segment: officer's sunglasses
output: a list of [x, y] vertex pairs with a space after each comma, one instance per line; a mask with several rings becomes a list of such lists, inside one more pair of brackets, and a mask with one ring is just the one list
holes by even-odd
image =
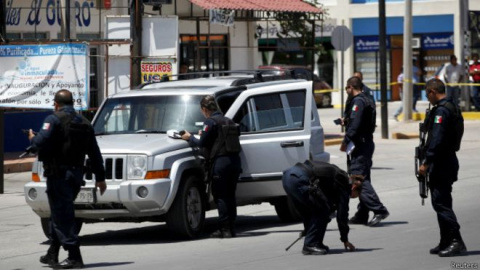
[[430, 93], [434, 93], [434, 90], [430, 89], [426, 89], [426, 94], [429, 95]]

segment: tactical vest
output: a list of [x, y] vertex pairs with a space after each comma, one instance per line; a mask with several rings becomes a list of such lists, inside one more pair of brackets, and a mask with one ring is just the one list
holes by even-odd
[[60, 128], [56, 134], [56, 141], [54, 143], [54, 159], [58, 165], [71, 166], [83, 166], [87, 152], [87, 149], [90, 147], [93, 130], [88, 120], [82, 116], [74, 112], [70, 113], [59, 111], [54, 114], [61, 120]]
[[230, 119], [224, 116], [220, 115], [210, 117], [216, 123], [217, 131], [217, 137], [215, 141], [209, 154], [209, 159], [212, 159], [217, 156], [227, 155], [234, 154], [238, 154], [241, 150], [240, 142], [239, 138], [240, 134], [240, 130], [238, 125]]
[[[450, 137], [446, 138], [453, 143], [451, 145], [454, 151], [459, 151], [461, 146], [461, 141], [463, 137], [464, 129], [464, 119], [459, 108], [452, 102], [446, 99], [446, 101], [438, 103], [432, 110], [429, 115], [427, 126], [427, 130], [429, 131], [433, 124], [435, 116], [435, 111], [440, 107], [446, 107], [453, 116], [452, 119], [453, 121], [452, 126], [447, 129], [448, 135]], [[429, 145], [431, 138], [430, 133], [427, 139], [427, 145]]]

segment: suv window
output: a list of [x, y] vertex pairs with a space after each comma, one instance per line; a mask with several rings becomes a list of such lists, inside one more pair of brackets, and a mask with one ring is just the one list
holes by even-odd
[[303, 90], [285, 93], [277, 93], [264, 95], [260, 95], [249, 98], [242, 106], [233, 119], [235, 122], [240, 124], [240, 128], [243, 133], [261, 132], [272, 131], [295, 129], [303, 128], [304, 124], [305, 96], [305, 91]]
[[139, 96], [135, 97], [130, 97], [111, 99], [107, 100], [96, 120], [94, 124], [95, 133], [110, 133], [108, 134], [122, 133], [157, 132], [164, 133], [168, 130], [173, 129], [184, 129], [196, 133], [205, 119], [199, 111], [200, 96]]

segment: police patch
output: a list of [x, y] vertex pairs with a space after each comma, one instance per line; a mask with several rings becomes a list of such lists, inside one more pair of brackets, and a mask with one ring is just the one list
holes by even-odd
[[44, 123], [42, 127], [43, 130], [48, 130], [50, 127], [50, 123]]
[[359, 106], [355, 105], [352, 107], [352, 111], [358, 111], [358, 107]]
[[204, 125], [203, 128], [202, 132], [203, 130], [203, 132], [207, 132], [209, 127], [207, 126], [209, 125]]
[[441, 125], [442, 121], [442, 116], [435, 116], [434, 123], [440, 123]]

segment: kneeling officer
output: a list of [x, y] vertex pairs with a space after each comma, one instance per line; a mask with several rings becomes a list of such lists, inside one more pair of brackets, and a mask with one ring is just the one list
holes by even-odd
[[[353, 176], [350, 178], [347, 173], [336, 166], [325, 162], [307, 160], [303, 163], [299, 163], [283, 172], [283, 186], [288, 196], [293, 202], [296, 208], [300, 213], [303, 219], [305, 236], [304, 245], [302, 252], [305, 255], [319, 255], [328, 254], [329, 248], [323, 242], [328, 223], [330, 222], [330, 213], [337, 209], [336, 217], [341, 237], [340, 239], [344, 244], [346, 250], [350, 251], [354, 251], [356, 247], [348, 241], [349, 228], [348, 223], [349, 197], [357, 197], [361, 187], [362, 176]], [[352, 184], [350, 179], [354, 179]]]

